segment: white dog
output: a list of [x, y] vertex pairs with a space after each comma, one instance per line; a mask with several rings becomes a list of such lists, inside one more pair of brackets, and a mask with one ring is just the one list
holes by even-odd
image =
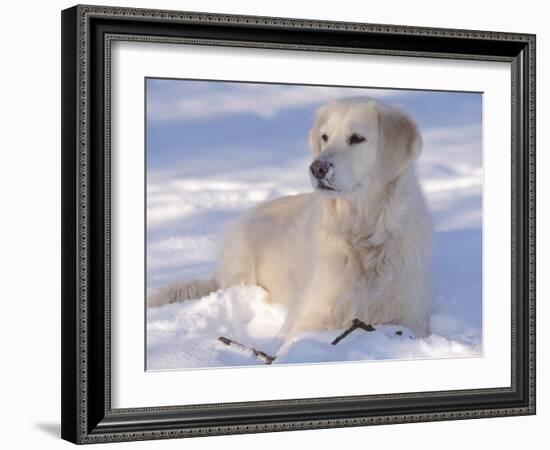
[[149, 298], [149, 306], [203, 296], [213, 290], [242, 284], [262, 286], [268, 293], [270, 300], [285, 305], [288, 309], [287, 338], [305, 331], [347, 328], [355, 317], [369, 324], [401, 324], [410, 328], [418, 335], [426, 335], [431, 295], [428, 255], [431, 227], [424, 199], [415, 174], [414, 163], [421, 149], [422, 143], [415, 121], [401, 111], [364, 97], [331, 102], [320, 108], [309, 136], [313, 159], [309, 170], [314, 192], [272, 200], [258, 206], [243, 217], [228, 234], [221, 251], [216, 279], [168, 286], [157, 291]]

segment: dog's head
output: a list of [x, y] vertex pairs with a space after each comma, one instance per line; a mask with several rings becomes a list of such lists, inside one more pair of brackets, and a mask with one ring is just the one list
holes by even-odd
[[309, 140], [314, 159], [309, 168], [310, 177], [315, 190], [333, 196], [345, 196], [366, 188], [374, 181], [386, 184], [396, 179], [414, 160], [420, 152], [422, 141], [416, 125], [408, 115], [397, 109], [366, 98], [355, 98], [332, 102], [320, 108], [317, 112], [314, 125], [310, 131]]

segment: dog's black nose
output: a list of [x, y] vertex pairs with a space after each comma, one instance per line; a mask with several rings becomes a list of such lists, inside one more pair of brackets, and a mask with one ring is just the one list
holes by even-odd
[[317, 160], [315, 160], [310, 166], [310, 171], [313, 176], [317, 179], [320, 180], [324, 178], [327, 174], [331, 165], [331, 164], [325, 161]]

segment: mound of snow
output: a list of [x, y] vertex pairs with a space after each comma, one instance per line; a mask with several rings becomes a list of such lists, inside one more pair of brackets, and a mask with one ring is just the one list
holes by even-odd
[[257, 348], [268, 353], [275, 353], [281, 345], [281, 340], [276, 337], [284, 322], [286, 315], [283, 308], [266, 302], [266, 293], [262, 288], [254, 286], [243, 286], [221, 290], [201, 299], [149, 308], [147, 312], [147, 369], [158, 369], [191, 368], [262, 364], [248, 352], [244, 352], [234, 347], [230, 347], [217, 340], [221, 335]]
[[222, 336], [241, 343], [276, 357], [274, 364], [293, 364], [390, 359], [432, 358], [481, 355], [481, 336], [479, 330], [467, 326], [458, 319], [440, 313], [432, 315], [431, 322], [432, 334], [425, 338], [416, 338], [410, 330], [403, 326], [373, 324], [376, 330], [369, 332], [359, 329], [354, 331], [336, 345], [330, 343], [345, 330], [335, 330], [304, 333], [287, 342], [283, 338], [281, 331], [286, 319], [286, 312], [283, 307], [268, 302], [266, 292], [258, 286], [241, 286], [215, 292], [204, 298], [151, 308], [147, 312], [147, 370], [154, 370], [256, 365], [264, 364], [250, 350], [233, 345], [229, 346], [218, 340]]

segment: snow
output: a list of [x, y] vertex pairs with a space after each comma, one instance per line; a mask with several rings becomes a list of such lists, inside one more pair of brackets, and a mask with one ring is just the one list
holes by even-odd
[[[266, 294], [259, 286], [238, 286], [213, 293], [203, 298], [147, 309], [147, 370], [183, 369], [264, 364], [251, 351], [223, 344], [218, 338], [223, 336], [275, 356], [274, 364], [295, 364], [388, 359], [469, 357], [482, 356], [482, 203], [481, 124], [477, 117], [473, 123], [440, 124], [428, 119], [420, 121], [425, 147], [416, 168], [434, 221], [433, 268], [435, 291], [435, 306], [430, 322], [430, 336], [417, 338], [403, 326], [372, 324], [376, 331], [355, 330], [336, 345], [330, 344], [343, 330], [305, 333], [286, 343], [280, 332], [286, 316], [286, 310], [266, 301]], [[283, 139], [275, 124], [272, 139], [277, 150], [265, 147], [261, 141], [253, 149], [211, 146], [202, 152], [188, 149], [180, 161], [149, 165], [147, 176], [147, 291], [175, 281], [209, 278], [213, 274], [221, 238], [228, 225], [245, 211], [260, 202], [277, 197], [311, 190], [307, 174], [309, 159], [307, 148], [307, 121], [299, 127], [304, 137]], [[404, 106], [414, 114], [415, 102]]]
[[147, 339], [148, 357], [147, 370], [255, 365], [265, 364], [251, 352], [234, 345], [228, 346], [220, 341], [219, 337], [225, 337], [276, 357], [274, 364], [294, 364], [383, 359], [398, 359], [478, 355], [480, 351], [479, 329], [467, 327], [460, 319], [440, 313], [432, 315], [431, 323], [433, 334], [425, 338], [415, 339], [414, 334], [407, 328], [395, 325], [374, 325], [375, 331], [367, 332], [361, 329], [355, 330], [335, 345], [330, 344], [343, 330], [305, 333], [286, 343], [280, 332], [286, 317], [286, 311], [280, 306], [267, 302], [267, 292], [257, 286], [238, 286], [212, 293], [205, 298], [151, 308], [147, 311], [148, 329]]

